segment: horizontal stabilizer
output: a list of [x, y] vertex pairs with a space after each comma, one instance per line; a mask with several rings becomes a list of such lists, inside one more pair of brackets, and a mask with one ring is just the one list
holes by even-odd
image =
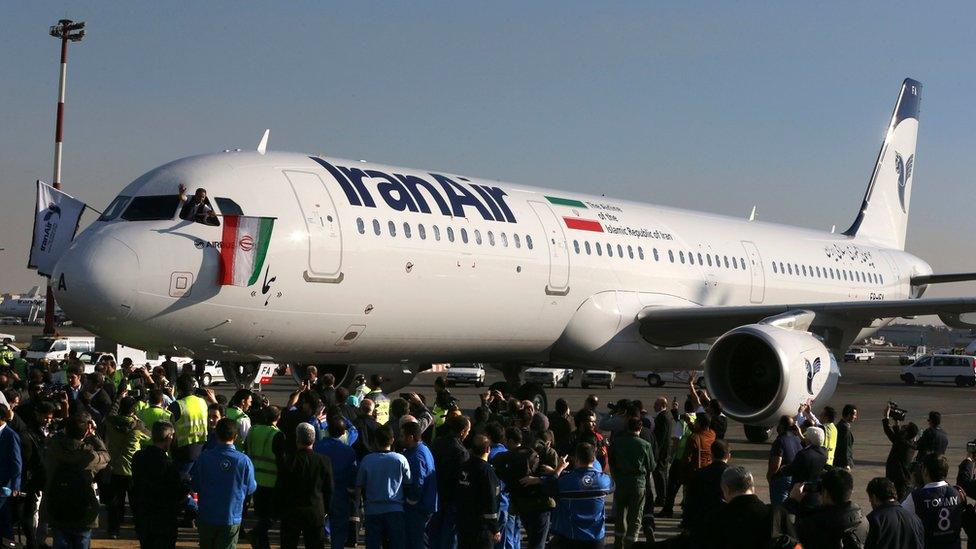
[[976, 281], [976, 273], [954, 273], [950, 274], [936, 274], [915, 276], [910, 279], [913, 286], [918, 286], [930, 284], [949, 283], [955, 282]]

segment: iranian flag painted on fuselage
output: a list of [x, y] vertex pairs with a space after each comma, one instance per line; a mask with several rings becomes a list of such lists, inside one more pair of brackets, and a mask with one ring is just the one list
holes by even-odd
[[224, 285], [250, 286], [258, 280], [271, 237], [274, 222], [274, 218], [225, 215], [221, 241], [220, 272], [219, 284]]

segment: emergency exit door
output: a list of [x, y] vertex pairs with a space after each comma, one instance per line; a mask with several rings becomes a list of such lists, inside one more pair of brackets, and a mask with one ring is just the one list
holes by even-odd
[[308, 262], [304, 277], [306, 281], [332, 283], [341, 282], [342, 241], [338, 216], [333, 200], [322, 180], [314, 173], [288, 170], [284, 172], [293, 190], [307, 231], [308, 247]]
[[741, 241], [747, 255], [748, 266], [751, 277], [750, 301], [753, 303], [762, 303], [764, 299], [764, 292], [765, 280], [763, 263], [757, 246], [752, 241]]
[[548, 282], [546, 292], [552, 295], [566, 295], [569, 291], [570, 260], [566, 237], [561, 223], [548, 205], [542, 202], [530, 201], [529, 203], [540, 220], [544, 233], [544, 238], [549, 250], [550, 266]]

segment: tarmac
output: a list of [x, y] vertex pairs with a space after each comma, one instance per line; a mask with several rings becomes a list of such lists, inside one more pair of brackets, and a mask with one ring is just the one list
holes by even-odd
[[[892, 399], [908, 411], [908, 419], [925, 428], [925, 419], [930, 409], [942, 412], [943, 426], [949, 438], [950, 481], [955, 480], [956, 466], [965, 456], [966, 442], [976, 438], [976, 424], [972, 421], [976, 413], [976, 388], [962, 388], [946, 384], [905, 385], [898, 377], [902, 369], [895, 356], [881, 354], [871, 363], [841, 364], [842, 375], [836, 392], [828, 403], [839, 411], [844, 405], [850, 403], [858, 407], [860, 417], [853, 427], [855, 467], [853, 471], [855, 482], [854, 500], [867, 512], [871, 509], [864, 489], [871, 478], [884, 475], [884, 464], [890, 446], [881, 428], [882, 409]], [[572, 410], [576, 410], [590, 393], [600, 397], [601, 411], [606, 412], [606, 403], [623, 398], [641, 399], [648, 407], [658, 395], [683, 399], [687, 387], [669, 384], [661, 388], [652, 388], [628, 373], [619, 373], [613, 390], [580, 388], [578, 371], [569, 388], [547, 389], [550, 405], [559, 397], [566, 398]], [[753, 473], [759, 497], [768, 502], [768, 486], [765, 476], [769, 444], [755, 444], [747, 442], [740, 424], [730, 422], [727, 438], [732, 447], [732, 462], [746, 467]], [[135, 539], [129, 518], [119, 540], [96, 539], [104, 535], [104, 530], [96, 530], [92, 547], [132, 547]], [[278, 377], [265, 388], [273, 403], [281, 404], [295, 387], [290, 377]], [[433, 396], [433, 382], [438, 373], [424, 373], [417, 376], [411, 385], [394, 393], [412, 391], [424, 394], [429, 401]], [[478, 402], [478, 394], [485, 390], [472, 387], [454, 387], [451, 392], [460, 400], [463, 409], [473, 408]], [[680, 518], [680, 510], [676, 507], [674, 519], [657, 519], [657, 536], [659, 540], [675, 535]], [[182, 528], [179, 547], [197, 547], [195, 531]], [[502, 380], [500, 372], [489, 370], [486, 384]], [[216, 386], [219, 392], [230, 395], [233, 386]], [[249, 547], [246, 538], [242, 537], [240, 547]], [[611, 540], [612, 525], [608, 530], [608, 544]]]

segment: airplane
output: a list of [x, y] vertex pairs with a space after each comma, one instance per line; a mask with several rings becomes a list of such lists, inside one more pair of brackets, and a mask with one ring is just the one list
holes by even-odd
[[[42, 292], [38, 286], [34, 286], [30, 291], [16, 298], [7, 298], [0, 302], [0, 316], [5, 317], [13, 317], [26, 320], [30, 322], [43, 317], [46, 303], [46, 294]], [[55, 318], [63, 318], [63, 311], [60, 306], [55, 305]]]
[[[840, 373], [835, 356], [898, 317], [938, 313], [950, 325], [976, 327], [976, 298], [919, 299], [930, 284], [976, 279], [976, 273], [935, 274], [923, 259], [904, 251], [914, 170], [921, 83], [904, 80], [862, 202], [852, 225], [841, 234], [653, 205], [594, 195], [485, 180], [449, 172], [417, 170], [318, 155], [267, 151], [267, 132], [256, 151], [234, 151], [183, 158], [153, 169], [124, 188], [99, 219], [81, 233], [57, 264], [51, 279], [58, 302], [77, 324], [126, 345], [233, 363], [273, 362], [318, 366], [348, 383], [356, 373], [382, 372], [387, 392], [403, 386], [433, 362], [484, 362], [499, 365], [510, 393], [546, 406], [545, 390], [535, 384], [519, 384], [519, 371], [530, 365], [551, 364], [611, 370], [704, 370], [707, 386], [729, 417], [743, 423], [749, 440], [766, 440], [771, 425], [806, 401], [821, 407], [834, 392]], [[221, 246], [254, 246], [254, 240], [222, 241], [221, 216], [241, 214], [276, 218], [263, 266], [252, 286], [218, 285]], [[204, 221], [180, 218], [179, 186], [204, 188], [215, 215]]]

